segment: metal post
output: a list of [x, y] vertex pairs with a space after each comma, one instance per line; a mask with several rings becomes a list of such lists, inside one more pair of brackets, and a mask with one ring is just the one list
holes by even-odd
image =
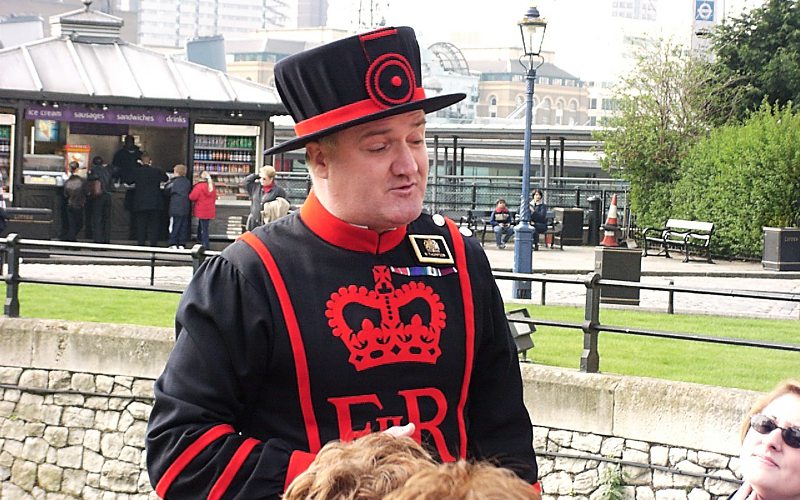
[[542, 281], [541, 285], [541, 289], [540, 304], [542, 306], [546, 305], [546, 281]]
[[202, 263], [205, 259], [205, 248], [200, 244], [196, 244], [191, 248], [192, 261], [193, 273], [196, 273]]
[[474, 210], [477, 209], [477, 184], [473, 182], [471, 186], [471, 206], [470, 208]]
[[[531, 59], [526, 76], [526, 123], [524, 133], [524, 153], [522, 169], [522, 192], [520, 208], [520, 220], [515, 229], [514, 257], [513, 272], [518, 273], [532, 273], [533, 251], [532, 230], [529, 223], [530, 219], [530, 161], [534, 83], [536, 76], [536, 68]], [[527, 281], [512, 281], [512, 296], [516, 299], [531, 299], [531, 283]]]
[[585, 316], [585, 320], [582, 326], [583, 334], [583, 350], [580, 363], [580, 371], [588, 373], [597, 373], [599, 369], [598, 336], [600, 295], [600, 287], [596, 286], [602, 276], [595, 272], [588, 275], [584, 283], [586, 287]]
[[6, 298], [4, 308], [4, 314], [8, 317], [19, 317], [19, 282], [20, 278], [19, 274], [20, 254], [18, 246], [19, 235], [12, 233], [7, 236], [7, 273], [4, 277], [6, 284]]
[[150, 262], [150, 286], [154, 286], [155, 266], [156, 255], [154, 251], [151, 253]]
[[[668, 302], [667, 313], [670, 314], [674, 314], [674, 290], [670, 289], [668, 295]], [[671, 288], [674, 284], [674, 280], [670, 279], [668, 283]]]
[[548, 197], [548, 190], [550, 182], [550, 162], [551, 140], [550, 136], [547, 136], [545, 140], [545, 147], [546, 151], [545, 158], [544, 174], [543, 186], [544, 196], [544, 200], [547, 204], [549, 202]]
[[439, 187], [438, 158], [439, 154], [438, 149], [439, 138], [438, 135], [434, 135], [433, 152], [434, 152], [433, 165], [433, 181], [434, 187], [432, 195], [433, 207], [432, 213], [436, 213], [438, 210], [438, 197]]

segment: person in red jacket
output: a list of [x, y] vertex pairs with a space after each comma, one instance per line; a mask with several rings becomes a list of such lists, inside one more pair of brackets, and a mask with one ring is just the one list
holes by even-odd
[[193, 202], [193, 214], [197, 219], [198, 223], [197, 228], [197, 240], [206, 249], [210, 249], [209, 228], [210, 221], [216, 217], [216, 190], [212, 177], [204, 170], [200, 175], [202, 181], [195, 184], [188, 198]]

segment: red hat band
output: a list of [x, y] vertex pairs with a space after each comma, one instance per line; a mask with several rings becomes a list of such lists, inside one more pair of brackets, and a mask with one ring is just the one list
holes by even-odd
[[[294, 126], [295, 132], [298, 136], [303, 136], [317, 132], [339, 124], [352, 121], [356, 119], [374, 114], [390, 107], [391, 106], [381, 105], [375, 98], [346, 105], [341, 107], [313, 117], [298, 123]], [[420, 101], [425, 99], [425, 92], [423, 88], [416, 88], [406, 102]]]

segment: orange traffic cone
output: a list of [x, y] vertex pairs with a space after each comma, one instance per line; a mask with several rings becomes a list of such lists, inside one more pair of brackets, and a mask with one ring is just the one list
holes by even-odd
[[606, 247], [618, 247], [619, 245], [617, 237], [618, 228], [617, 207], [617, 195], [614, 194], [609, 208], [606, 222], [604, 226], [604, 237], [600, 244]]

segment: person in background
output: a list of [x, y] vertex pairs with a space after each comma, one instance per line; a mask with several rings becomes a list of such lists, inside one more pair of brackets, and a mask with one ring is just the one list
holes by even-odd
[[95, 156], [88, 172], [87, 181], [89, 197], [89, 205], [91, 213], [92, 232], [93, 242], [104, 244], [110, 243], [110, 229], [112, 204], [111, 193], [113, 173], [109, 167], [105, 165], [102, 156]]
[[187, 168], [184, 164], [178, 164], [173, 167], [173, 176], [167, 183], [164, 188], [169, 195], [169, 214], [170, 218], [169, 241], [169, 248], [178, 249], [184, 249], [190, 229], [191, 215], [191, 202], [189, 198], [189, 194], [192, 188], [191, 182], [186, 178]]
[[538, 250], [539, 234], [545, 234], [547, 230], [547, 214], [548, 208], [543, 199], [543, 192], [538, 188], [533, 191], [532, 199], [530, 203], [531, 221], [534, 229], [533, 234], [534, 250]]
[[77, 241], [77, 235], [83, 227], [84, 215], [84, 209], [87, 197], [87, 191], [86, 180], [78, 174], [79, 164], [73, 161], [68, 164], [69, 176], [65, 182], [63, 188], [64, 195], [66, 199], [67, 230], [65, 238], [66, 241]]
[[800, 380], [785, 380], [769, 393], [754, 404], [742, 425], [742, 445], [740, 455], [740, 470], [744, 483], [730, 498], [734, 500], [781, 500], [800, 499]]
[[159, 168], [153, 166], [150, 155], [145, 152], [142, 156], [141, 163], [133, 172], [130, 178], [135, 187], [132, 207], [135, 218], [136, 235], [137, 245], [144, 246], [147, 240], [151, 246], [158, 246], [159, 236], [161, 225], [162, 195], [161, 190], [161, 183], [168, 180], [168, 176]]
[[296, 138], [264, 151], [268, 155], [304, 148], [313, 188], [299, 211], [248, 232], [201, 265], [183, 294], [176, 313], [176, 341], [163, 372], [154, 385], [155, 399], [146, 435], [148, 476], [158, 495], [169, 498], [279, 498], [294, 478], [308, 467], [325, 443], [393, 429], [427, 447], [438, 461], [492, 460], [526, 480], [533, 498], [538, 498], [537, 470], [530, 417], [523, 400], [520, 366], [500, 293], [480, 243], [443, 216], [422, 214], [429, 164], [425, 139], [426, 115], [465, 99], [465, 94], [424, 95], [419, 44], [411, 27], [396, 27], [350, 36], [279, 60], [274, 69], [277, 89], [296, 124]]
[[275, 183], [275, 169], [269, 165], [265, 165], [259, 169], [259, 174], [250, 174], [245, 178], [244, 183], [251, 202], [250, 213], [248, 216], [246, 227], [248, 231], [264, 223], [262, 216], [265, 204], [273, 201], [279, 198], [283, 198], [288, 202], [289, 200], [286, 191]]
[[122, 183], [126, 185], [126, 189], [124, 201], [124, 207], [129, 213], [129, 239], [133, 240], [137, 238], [138, 233], [136, 229], [136, 217], [133, 209], [134, 199], [133, 175], [140, 163], [142, 156], [142, 151], [135, 143], [135, 138], [131, 135], [125, 135], [123, 141], [123, 146], [114, 155], [112, 159], [112, 167], [113, 179], [116, 184]]
[[207, 171], [203, 171], [200, 175], [201, 181], [195, 184], [189, 195], [189, 199], [194, 203], [193, 210], [193, 214], [197, 221], [197, 241], [202, 244], [205, 249], [210, 249], [210, 236], [209, 231], [210, 221], [216, 217], [216, 189], [212, 177]]
[[490, 223], [495, 234], [496, 243], [497, 249], [504, 249], [507, 243], [514, 234], [514, 229], [512, 225], [511, 215], [507, 207], [505, 199], [501, 198], [497, 200], [495, 208], [490, 217]]

